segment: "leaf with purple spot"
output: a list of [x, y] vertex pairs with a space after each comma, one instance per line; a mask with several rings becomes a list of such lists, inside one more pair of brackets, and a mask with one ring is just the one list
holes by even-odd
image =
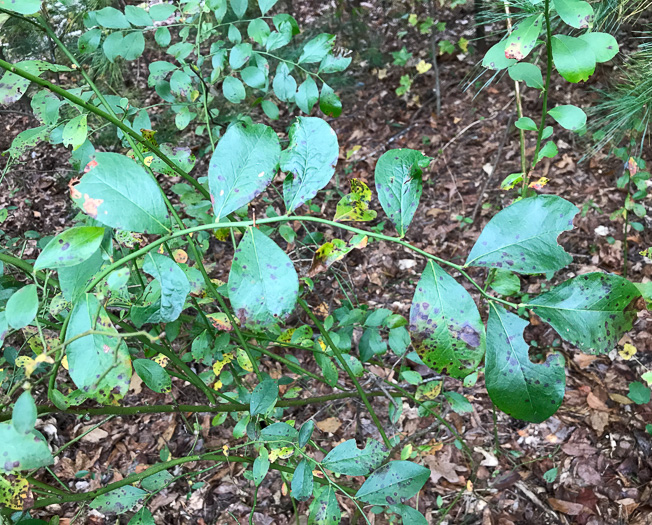
[[554, 0], [554, 6], [561, 19], [570, 26], [577, 29], [583, 29], [588, 28], [592, 25], [594, 17], [594, 12], [592, 7], [588, 2], [581, 0]]
[[557, 243], [557, 238], [561, 232], [573, 229], [573, 218], [579, 211], [575, 205], [555, 195], [539, 195], [534, 197], [519, 200], [502, 210], [491, 219], [480, 234], [467, 259], [465, 266], [500, 268], [523, 274], [534, 274], [554, 272], [566, 266], [572, 261], [572, 257]]
[[490, 301], [487, 331], [487, 348], [485, 360], [485, 376], [486, 388], [493, 403], [502, 411], [514, 418], [536, 423], [540, 423], [554, 414], [562, 403], [565, 390], [565, 372], [563, 355], [554, 352], [542, 363], [534, 363], [529, 358], [529, 346], [523, 338], [523, 330], [530, 323]]
[[422, 193], [422, 178], [423, 170], [430, 164], [431, 158], [416, 150], [408, 149], [394, 149], [384, 153], [377, 162], [375, 169], [375, 184], [380, 204], [396, 228], [400, 236], [404, 236], [415, 213]]
[[44, 268], [55, 269], [66, 267], [74, 266], [88, 260], [97, 250], [100, 246], [104, 233], [104, 228], [100, 227], [83, 226], [68, 229], [54, 237], [45, 247], [37, 259], [34, 265], [34, 270], [39, 270]]
[[515, 25], [513, 30], [505, 42], [505, 57], [509, 59], [521, 60], [527, 57], [531, 53], [535, 46], [539, 35], [542, 29], [543, 14], [528, 17], [522, 20]]
[[447, 371], [448, 375], [461, 379], [474, 372], [482, 359], [485, 349], [485, 331], [476, 304], [463, 286], [432, 261], [428, 261], [416, 288], [410, 312], [410, 332], [415, 350], [419, 356], [427, 366], [440, 372]]
[[289, 146], [281, 153], [280, 162], [280, 169], [287, 174], [283, 184], [283, 196], [287, 212], [290, 213], [315, 196], [319, 190], [326, 186], [334, 174], [339, 154], [339, 147], [337, 137], [335, 133], [326, 121], [315, 117], [298, 117], [292, 125], [289, 132]]
[[90, 504], [90, 508], [95, 509], [100, 512], [107, 513], [123, 514], [132, 510], [136, 507], [142, 504], [147, 493], [145, 490], [130, 485], [126, 485], [96, 497]]

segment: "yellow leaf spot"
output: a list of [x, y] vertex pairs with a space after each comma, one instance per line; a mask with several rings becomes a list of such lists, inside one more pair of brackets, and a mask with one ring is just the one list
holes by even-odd
[[67, 355], [64, 355], [61, 361], [61, 365], [65, 370], [69, 370], [68, 360]]
[[173, 252], [173, 254], [174, 260], [178, 263], [186, 263], [188, 260], [188, 254], [182, 249], [178, 249]]
[[229, 450], [229, 446], [230, 445], [226, 444], [222, 446], [222, 450], [225, 455], [227, 455]]
[[213, 313], [206, 316], [207, 318], [216, 329], [222, 331], [232, 331], [233, 327], [226, 313]]
[[413, 13], [414, 14], [410, 14], [408, 18], [408, 22], [410, 25], [415, 26], [417, 23], [418, 19], [417, 15]]
[[221, 380], [217, 380], [213, 386], [213, 389], [217, 391], [218, 390], [223, 386], [223, 382], [222, 384]]
[[425, 60], [421, 60], [416, 66], [417, 71], [419, 74], [423, 74], [430, 70], [432, 68], [432, 64], [425, 62]]
[[164, 368], [166, 367], [169, 361], [169, 358], [164, 355], [159, 353], [158, 355], [153, 358], [153, 362], [154, 361]]
[[545, 177], [541, 177], [538, 181], [534, 181], [529, 184], [529, 187], [534, 189], [537, 190], [541, 190], [549, 181], [549, 179]]
[[377, 72], [377, 76], [379, 80], [381, 80], [387, 78], [387, 69], [378, 69]]
[[0, 476], [0, 506], [4, 506], [14, 510], [22, 510], [25, 502], [30, 496], [29, 491], [29, 484], [26, 478], [18, 475], [8, 475], [5, 477]]
[[213, 367], [213, 371], [216, 377], [219, 376], [223, 368], [231, 362], [232, 362], [235, 356], [231, 353], [226, 353], [221, 361], [219, 360], [214, 363]]
[[249, 372], [253, 372], [253, 365], [249, 357], [243, 349], [237, 349], [236, 353], [237, 357], [237, 362], [245, 371]]
[[149, 156], [145, 158], [144, 159], [144, 164], [149, 167], [152, 163], [154, 159], [154, 157], [153, 156]]
[[294, 447], [283, 447], [276, 449], [272, 449], [269, 454], [269, 461], [273, 463], [278, 459], [287, 459], [293, 455], [294, 451]]
[[629, 343], [626, 343], [623, 348], [623, 349], [618, 352], [618, 353], [622, 359], [627, 360], [631, 359], [637, 352], [637, 348], [633, 345]]

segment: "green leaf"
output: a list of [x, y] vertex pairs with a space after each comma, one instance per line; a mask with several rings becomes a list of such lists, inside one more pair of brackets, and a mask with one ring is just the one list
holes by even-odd
[[86, 140], [88, 128], [87, 127], [87, 114], [81, 114], [67, 122], [63, 130], [62, 140], [65, 147], [72, 146], [73, 151], [80, 147]]
[[277, 382], [270, 378], [267, 378], [255, 387], [251, 395], [250, 406], [250, 415], [253, 416], [260, 414], [264, 414], [275, 405], [278, 399], [279, 390]]
[[519, 276], [508, 270], [496, 269], [492, 281], [491, 279], [490, 287], [499, 294], [506, 296], [511, 296], [517, 294], [520, 290], [520, 281]]
[[167, 27], [159, 27], [155, 33], [155, 40], [158, 45], [162, 47], [166, 47], [170, 45], [171, 41], [171, 33]]
[[397, 229], [400, 237], [404, 236], [415, 213], [422, 193], [422, 179], [423, 169], [427, 168], [432, 159], [417, 150], [407, 149], [394, 149], [384, 153], [377, 162], [375, 169], [375, 186], [381, 206]]
[[373, 220], [376, 216], [376, 212], [368, 208], [371, 201], [371, 191], [365, 183], [353, 177], [350, 182], [351, 188], [351, 192], [343, 197], [337, 205], [335, 216], [333, 220], [337, 222], [352, 221], [366, 221]]
[[554, 482], [557, 477], [558, 473], [558, 468], [555, 467], [546, 471], [543, 475], [544, 480], [548, 483], [550, 483]]
[[301, 427], [298, 438], [298, 446], [301, 448], [306, 446], [312, 435], [315, 425], [313, 420], [307, 420]]
[[247, 34], [251, 39], [259, 44], [259, 45], [264, 46], [270, 34], [270, 29], [268, 24], [263, 19], [257, 18], [249, 23], [247, 27]]
[[485, 346], [485, 338], [484, 327], [477, 308], [472, 298], [465, 288], [432, 261], [428, 261], [427, 265], [416, 288], [410, 312], [410, 330], [415, 350], [426, 365], [440, 372], [447, 370], [448, 375], [457, 378], [463, 378], [475, 371], [484, 354]]
[[[123, 397], [126, 393], [129, 387], [132, 370], [130, 355], [127, 347], [123, 340], [109, 335], [89, 334], [71, 341], [66, 350], [70, 376], [77, 387], [86, 395], [93, 398], [100, 403], [110, 403]], [[66, 335], [68, 340], [94, 329], [104, 332], [117, 333], [104, 309], [94, 294], [85, 294], [78, 302], [71, 313]]]
[[[169, 144], [160, 144], [159, 148], [176, 166], [188, 173], [193, 170], [196, 160], [196, 158], [189, 147], [176, 147]], [[177, 173], [169, 166], [157, 157], [156, 156], [150, 165], [150, 167], [153, 171], [173, 176], [177, 176]]]
[[2, 459], [0, 462], [0, 473], [9, 473], [24, 470], [37, 469], [41, 467], [54, 464], [54, 459], [48, 447], [47, 442], [40, 432], [33, 430], [27, 435], [17, 431], [13, 425], [8, 423], [0, 423], [0, 456]]
[[233, 47], [230, 52], [229, 57], [229, 64], [232, 69], [236, 70], [242, 68], [243, 65], [248, 62], [252, 54], [252, 45], [249, 43], [242, 43]]
[[542, 147], [535, 162], [537, 163], [541, 160], [546, 157], [551, 158], [555, 157], [558, 153], [558, 149], [556, 145], [553, 141], [549, 141]]
[[[266, 79], [265, 74], [262, 69], [253, 66], [249, 66], [241, 71], [240, 74], [244, 83], [253, 88], [264, 88], [266, 83]], [[262, 102], [268, 102], [267, 100]]]
[[296, 94], [297, 86], [296, 80], [291, 75], [288, 67], [285, 62], [281, 62], [277, 67], [275, 76], [272, 85], [274, 92], [278, 99], [284, 102], [290, 102], [294, 100]]
[[520, 62], [509, 67], [508, 72], [511, 78], [516, 81], [524, 81], [528, 87], [531, 87], [537, 89], [543, 89], [544, 86], [542, 74], [539, 68], [533, 64], [526, 62]]
[[366, 476], [381, 465], [384, 460], [388, 457], [389, 453], [385, 447], [379, 442], [369, 438], [366, 443], [365, 447], [361, 450], [357, 448], [355, 439], [348, 440], [332, 449], [321, 462], [322, 466], [327, 469], [338, 474], [343, 474], [353, 476]]
[[295, 102], [301, 111], [308, 114], [310, 113], [312, 109], [319, 99], [319, 90], [312, 76], [308, 75], [306, 79], [299, 87], [295, 96]]
[[273, 102], [269, 100], [263, 100], [261, 103], [262, 108], [266, 116], [272, 120], [278, 120], [280, 114], [278, 106]]
[[244, 100], [246, 96], [246, 92], [244, 86], [241, 81], [237, 78], [232, 76], [227, 76], [224, 80], [222, 86], [222, 91], [224, 96], [228, 101], [232, 103], [237, 104]]
[[44, 268], [49, 268], [55, 270], [58, 268], [74, 266], [87, 260], [95, 253], [102, 243], [102, 239], [104, 235], [104, 228], [100, 228], [95, 226], [78, 226], [64, 231], [51, 240], [43, 250], [34, 263], [34, 270], [41, 270]]
[[269, 470], [270, 466], [270, 462], [268, 458], [269, 455], [267, 450], [265, 447], [261, 447], [258, 457], [254, 461], [252, 469], [253, 477], [254, 482], [256, 487], [260, 486], [260, 485], [266, 476]]
[[508, 59], [505, 55], [505, 51], [506, 41], [501, 41], [490, 48], [485, 55], [482, 62], [482, 66], [488, 69], [499, 71], [508, 67], [517, 62], [515, 59]]
[[530, 301], [529, 307], [543, 320], [551, 325], [561, 337], [580, 348], [583, 352], [602, 353], [612, 350], [623, 334], [631, 329], [633, 321], [636, 317], [636, 310], [632, 308], [633, 304], [640, 296], [638, 288], [628, 280], [616, 275], [594, 272], [572, 278]]
[[146, 507], [142, 507], [138, 512], [136, 512], [127, 525], [156, 525], [152, 514]]
[[112, 7], [106, 7], [94, 13], [95, 14], [95, 18], [98, 24], [105, 28], [112, 29], [131, 29], [131, 26], [123, 13], [117, 9]]
[[2, 347], [5, 338], [8, 332], [9, 328], [8, 323], [6, 319], [6, 313], [4, 312], [0, 312], [0, 347]]
[[554, 6], [561, 19], [567, 24], [574, 28], [579, 29], [587, 28], [593, 23], [594, 13], [592, 6], [588, 2], [580, 0], [554, 0]]
[[298, 117], [289, 129], [289, 146], [281, 153], [280, 162], [280, 169], [287, 174], [283, 184], [283, 196], [287, 212], [290, 213], [315, 196], [319, 190], [326, 186], [334, 174], [339, 154], [339, 147], [336, 134], [328, 124], [323, 119], [312, 117]]
[[367, 328], [360, 339], [359, 344], [359, 348], [360, 358], [363, 362], [368, 361], [375, 356], [384, 354], [387, 350], [387, 344], [382, 338], [378, 329], [374, 328]]
[[473, 407], [466, 397], [456, 392], [444, 392], [444, 396], [449, 403], [453, 411], [459, 414], [469, 413], [473, 412]]
[[564, 35], [556, 35], [552, 37], [552, 44], [553, 60], [558, 72], [568, 81], [572, 83], [576, 83], [588, 80], [595, 70], [596, 64], [596, 57], [589, 44], [585, 40]]
[[413, 462], [405, 461], [391, 461], [371, 474], [356, 494], [355, 497], [367, 503], [377, 505], [395, 504], [415, 496], [421, 489], [430, 476], [430, 470]]
[[96, 497], [90, 504], [90, 508], [95, 509], [100, 512], [107, 513], [123, 514], [132, 510], [137, 506], [142, 505], [147, 492], [131, 485], [126, 485]]
[[238, 19], [241, 19], [246, 13], [248, 6], [248, 0], [230, 0], [231, 6]]
[[166, 393], [171, 391], [171, 379], [167, 371], [160, 365], [156, 362], [149, 359], [136, 359], [133, 363], [135, 371], [148, 388], [158, 393]]
[[26, 435], [31, 433], [34, 429], [37, 417], [37, 409], [33, 398], [29, 391], [24, 391], [15, 403], [12, 412], [12, 424], [14, 428], [19, 434]]
[[548, 114], [564, 128], [572, 131], [576, 131], [582, 129], [586, 125], [587, 117], [584, 111], [579, 107], [572, 105], [561, 105], [563, 106], [558, 106], [549, 110]]
[[21, 14], [26, 15], [30, 15], [35, 14], [39, 12], [41, 8], [42, 0], [0, 0], [0, 7]]
[[91, 54], [97, 50], [101, 41], [102, 31], [98, 28], [94, 28], [82, 34], [78, 41], [78, 49], [81, 55], [86, 55]]
[[69, 301], [75, 300], [80, 294], [84, 292], [85, 287], [105, 263], [101, 249], [98, 249], [89, 259], [77, 265], [69, 267], [62, 267], [58, 269], [59, 281], [64, 298]]
[[542, 28], [543, 14], [530, 16], [517, 23], [505, 42], [505, 58], [512, 59], [521, 60], [528, 56], [535, 46], [538, 37]]
[[608, 33], [594, 32], [590, 32], [579, 36], [579, 38], [587, 43], [594, 54], [597, 62], [600, 63], [610, 61], [619, 51], [619, 47], [618, 43], [614, 37]]
[[342, 105], [339, 98], [330, 86], [325, 83], [323, 83], [319, 100], [320, 109], [324, 114], [335, 118], [339, 117], [342, 111]]
[[23, 328], [31, 323], [35, 318], [38, 311], [38, 295], [36, 285], [31, 284], [23, 287], [11, 295], [6, 304], [6, 308], [5, 312], [6, 320], [9, 326], [17, 330]]
[[228, 280], [229, 299], [242, 326], [255, 329], [264, 328], [284, 320], [293, 311], [298, 295], [298, 277], [291, 260], [274, 242], [256, 228], [248, 228], [236, 250]]
[[173, 475], [167, 470], [163, 470], [148, 476], [141, 481], [141, 487], [149, 492], [157, 491], [163, 488], [170, 483], [170, 481], [174, 479]]
[[[10, 71], [6, 71], [0, 80], [0, 104], [8, 105], [19, 100], [25, 93], [30, 85], [30, 81]], [[52, 64], [39, 60], [28, 60], [14, 64], [18, 67], [35, 76], [39, 76], [45, 71], [53, 71], [58, 72], [71, 71], [69, 67]]]
[[71, 195], [75, 203], [89, 216], [110, 227], [134, 232], [154, 234], [164, 234], [169, 232], [169, 215], [158, 184], [137, 162], [125, 156], [115, 153], [96, 153], [94, 159], [87, 167], [88, 172], [84, 175], [79, 184], [71, 188]]
[[627, 397], [635, 403], [640, 405], [649, 403], [651, 398], [651, 389], [642, 383], [636, 381], [629, 384], [629, 391]]
[[553, 195], [540, 195], [518, 201], [504, 209], [494, 216], [485, 227], [468, 256], [465, 267], [475, 266], [507, 269], [516, 273], [531, 274], [554, 272], [566, 266], [573, 260], [555, 240], [561, 232], [572, 229], [572, 220], [579, 210], [572, 203]]
[[161, 22], [166, 20], [175, 13], [176, 7], [172, 4], [163, 2], [158, 4], [151, 5], [149, 9], [149, 14], [155, 22], [156, 21]]
[[389, 510], [399, 515], [403, 521], [403, 524], [416, 525], [428, 525], [428, 522], [424, 516], [417, 510], [404, 504], [400, 504], [398, 505], [393, 505], [389, 507]]
[[276, 4], [278, 0], [258, 0], [258, 4], [262, 14], [264, 15]]
[[227, 130], [219, 142], [211, 159], [208, 172], [209, 185], [214, 212], [217, 221], [245, 205], [258, 196], [273, 179], [278, 168], [280, 153], [280, 147], [277, 135], [271, 128], [262, 124], [256, 124], [245, 127], [239, 124], [233, 124]]
[[334, 73], [341, 72], [347, 69], [353, 59], [350, 57], [339, 56], [335, 56], [330, 53], [329, 52], [322, 60], [319, 67], [319, 73]]
[[127, 19], [133, 26], [140, 27], [146, 27], [154, 25], [153, 19], [148, 12], [141, 8], [136, 6], [128, 5], [125, 8], [125, 15]]
[[338, 525], [341, 520], [341, 511], [336, 497], [335, 490], [330, 486], [323, 488], [310, 507], [311, 510], [308, 519], [308, 525]]
[[331, 50], [333, 47], [335, 40], [335, 36], [327, 33], [322, 33], [309, 41], [305, 44], [298, 62], [299, 64], [306, 63], [314, 63], [322, 61]]
[[122, 52], [123, 48], [123, 44], [124, 36], [121, 31], [117, 31], [112, 33], [106, 37], [102, 46], [103, 51], [107, 59], [112, 63], [114, 63], [116, 58], [120, 56]]
[[532, 119], [528, 117], [520, 117], [515, 123], [515, 127], [525, 130], [530, 131], [537, 131], [538, 127]]
[[260, 435], [261, 440], [268, 443], [277, 443], [279, 447], [286, 446], [287, 444], [296, 442], [298, 437], [298, 432], [295, 428], [284, 422], [277, 422], [268, 426], [261, 430]]
[[545, 363], [534, 364], [530, 359], [528, 345], [523, 338], [523, 330], [529, 323], [491, 302], [487, 330], [487, 350], [485, 360], [485, 378], [487, 391], [494, 404], [501, 410], [514, 418], [536, 423], [540, 423], [555, 413], [563, 401], [565, 386], [564, 358], [561, 354], [555, 353], [547, 357]]
[[313, 483], [314, 485], [312, 470], [309, 463], [306, 459], [302, 459], [297, 466], [293, 475], [291, 485], [292, 497], [298, 501], [306, 501], [312, 496], [313, 490]]
[[35, 115], [40, 121], [49, 126], [56, 125], [59, 119], [59, 112], [62, 102], [56, 95], [45, 90], [41, 90], [32, 97], [31, 103], [31, 107]]

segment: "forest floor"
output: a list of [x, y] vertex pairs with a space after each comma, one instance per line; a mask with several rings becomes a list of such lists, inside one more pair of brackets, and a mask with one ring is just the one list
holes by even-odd
[[[449, 433], [406, 403], [395, 430], [403, 435], [417, 435], [414, 445], [430, 445], [419, 459], [433, 471], [415, 505], [433, 523], [499, 525], [521, 524], [652, 525], [652, 438], [644, 429], [652, 420], [652, 405], [635, 405], [626, 397], [628, 386], [651, 364], [652, 341], [648, 311], [642, 310], [632, 330], [608, 356], [582, 355], [564, 342], [557, 346], [568, 362], [565, 400], [556, 415], [541, 424], [525, 424], [493, 411], [481, 376], [473, 388], [464, 388], [458, 380], [446, 379], [446, 389], [462, 393], [474, 404], [472, 413], [446, 412], [446, 417], [474, 452], [472, 463], [455, 447]], [[307, 1], [292, 6], [300, 25], [338, 34], [338, 44], [355, 48], [346, 83], [340, 87], [344, 110], [341, 118], [328, 120], [338, 135], [341, 150], [337, 179], [329, 188], [346, 192], [351, 176], [373, 185], [373, 168], [379, 156], [389, 148], [416, 148], [435, 159], [425, 176], [422, 201], [405, 239], [416, 246], [453, 262], [463, 261], [485, 223], [514, 197], [499, 188], [507, 174], [520, 171], [518, 135], [512, 125], [515, 114], [513, 84], [506, 75], [479, 91], [487, 76], [462, 90], [482, 54], [472, 48], [439, 58], [443, 112], [435, 115], [432, 71], [418, 76], [406, 97], [395, 95], [400, 76], [415, 66], [392, 66], [390, 52], [405, 46], [419, 59], [429, 60], [429, 45], [406, 21], [371, 7], [356, 26], [348, 13], [338, 22], [331, 4]], [[601, 152], [582, 163], [583, 145], [577, 138], [561, 133], [558, 156], [541, 163], [535, 175], [551, 179], [541, 192], [563, 196], [581, 208], [573, 229], [559, 240], [575, 261], [555, 276], [551, 285], [589, 271], [623, 272], [622, 222], [608, 219], [611, 212], [623, 205], [625, 195], [614, 186], [623, 169], [621, 162]], [[202, 430], [198, 442], [180, 415], [166, 414], [112, 419], [68, 449], [52, 469], [59, 478], [80, 490], [92, 490], [155, 462], [166, 445], [174, 458], [195, 451], [217, 449], [233, 441], [228, 428], [211, 428], [209, 414], [198, 417]], [[71, 174], [66, 150], [42, 144], [8, 174], [0, 200], [0, 207], [13, 206], [2, 226], [6, 239], [59, 232], [76, 213], [69, 200], [66, 186]], [[241, 476], [242, 466], [230, 464], [213, 469], [194, 490], [183, 480], [160, 493], [149, 506], [160, 524], [246, 523], [251, 507], [251, 484]], [[337, 265], [356, 293], [357, 301], [406, 315], [423, 262], [411, 253], [375, 241]], [[328, 449], [349, 438], [379, 437], [362, 404], [344, 399], [324, 406], [289, 410], [288, 415], [302, 421], [312, 417], [319, 428], [316, 441]], [[297, 523], [295, 511], [277, 473], [270, 473], [260, 488], [254, 522], [261, 525]], [[596, 97], [594, 89], [604, 83], [614, 66], [604, 66], [590, 83], [571, 86], [560, 83], [552, 88], [550, 106], [569, 103], [587, 107]], [[652, 266], [638, 252], [652, 245], [649, 223], [644, 231], [630, 234], [628, 241], [628, 276], [635, 281], [650, 281]], [[56, 447], [103, 419], [59, 415], [42, 418]], [[472, 13], [459, 8], [440, 13], [447, 26], [440, 39], [474, 38]], [[345, 299], [335, 279], [325, 276], [307, 299], [313, 307], [337, 308]], [[0, 112], [0, 149], [6, 149], [15, 135], [33, 124], [28, 115]], [[525, 340], [537, 339], [540, 349], [551, 348], [556, 335], [533, 315]], [[135, 382], [123, 404], [172, 402], [169, 395], [154, 394]], [[525, 89], [523, 97], [525, 115], [540, 115], [539, 91]], [[35, 514], [41, 516], [60, 515], [62, 525], [71, 523], [75, 507], [66, 505]], [[531, 294], [541, 291], [542, 279], [522, 277], [522, 291]], [[337, 191], [321, 202], [322, 216], [332, 216], [338, 197]], [[623, 360], [617, 353], [624, 343], [633, 343], [638, 350], [635, 359]], [[74, 523], [116, 523], [91, 511]], [[179, 403], [198, 403], [176, 383], [173, 392]], [[391, 377], [395, 373], [388, 358], [386, 367], [372, 366], [375, 375]], [[373, 404], [386, 421], [389, 400], [377, 397]], [[24, 256], [36, 255], [35, 239], [24, 243]], [[296, 354], [306, 368], [317, 371], [316, 364], [304, 354]], [[206, 175], [206, 157], [194, 169], [195, 176]], [[306, 524], [306, 503], [298, 505], [299, 522]], [[328, 394], [326, 387], [310, 385], [311, 395]], [[435, 376], [435, 372], [424, 367], [416, 369], [426, 380]], [[553, 468], [559, 469], [554, 481], [545, 481], [543, 474]], [[369, 523], [387, 523], [386, 518], [368, 513]], [[76, 480], [75, 473], [83, 469], [96, 475]], [[181, 141], [196, 147], [198, 138], [185, 135]], [[215, 269], [214, 277], [224, 278], [229, 268]], [[352, 504], [342, 499], [341, 506], [352, 516]], [[400, 42], [395, 35], [404, 29], [409, 32]], [[531, 156], [535, 145], [529, 141], [526, 149]], [[329, 239], [338, 232], [322, 230]], [[443, 517], [439, 508], [453, 507]], [[480, 190], [491, 173], [485, 194]], [[297, 268], [306, 272], [309, 260]], [[649, 148], [643, 157], [652, 161]]]

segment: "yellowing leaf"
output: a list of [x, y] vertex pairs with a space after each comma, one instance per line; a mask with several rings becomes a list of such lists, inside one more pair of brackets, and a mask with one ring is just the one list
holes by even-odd
[[296, 330], [295, 328], [291, 328], [284, 331], [277, 339], [277, 341], [286, 343], [290, 343], [292, 336], [292, 335]]
[[363, 248], [367, 245], [368, 239], [367, 235], [357, 234], [349, 241], [344, 241], [339, 239], [335, 239], [322, 245], [314, 254], [312, 264], [308, 274], [311, 278], [321, 272], [325, 271], [334, 263], [342, 259], [351, 251], [356, 248]]
[[408, 18], [408, 23], [413, 26], [414, 26], [417, 24], [418, 18], [416, 14], [410, 14]]
[[441, 393], [442, 385], [442, 381], [430, 381], [426, 383], [418, 386], [416, 392], [416, 398], [421, 401], [424, 400], [433, 400]]
[[529, 184], [529, 187], [534, 189], [537, 190], [541, 190], [549, 181], [549, 179], [545, 177], [541, 177], [538, 181], [534, 181]]
[[356, 145], [346, 151], [346, 159], [348, 160], [361, 149], [361, 145]]
[[169, 361], [168, 357], [164, 355], [159, 353], [158, 355], [153, 358], [153, 362], [154, 361], [164, 368], [166, 367]]
[[341, 427], [342, 423], [340, 419], [335, 417], [330, 417], [322, 421], [314, 423], [320, 430], [324, 432], [334, 433]]
[[0, 505], [15, 510], [21, 510], [24, 508], [26, 500], [30, 498], [29, 485], [27, 479], [18, 475], [8, 475], [6, 476], [0, 476]]
[[458, 42], [458, 46], [459, 46], [463, 53], [468, 53], [468, 48], [469, 42], [466, 38], [462, 37], [461, 37]]
[[15, 359], [15, 365], [25, 369], [25, 374], [28, 379], [38, 366], [42, 362], [53, 364], [55, 360], [43, 353], [38, 355], [35, 359], [27, 356], [20, 356]]
[[634, 158], [630, 157], [627, 163], [627, 168], [630, 174], [630, 176], [634, 176], [639, 170], [638, 171], [638, 166]]
[[294, 448], [290, 446], [291, 447], [283, 447], [276, 449], [272, 449], [269, 453], [269, 458], [268, 456], [269, 461], [273, 463], [278, 459], [287, 459], [293, 455]]
[[144, 158], [144, 164], [149, 167], [152, 163], [154, 160], [154, 156], [149, 156]]
[[67, 355], [64, 355], [61, 361], [61, 365], [65, 370], [69, 370], [68, 361]]
[[187, 262], [188, 260], [188, 254], [182, 249], [178, 249], [173, 252], [173, 255], [175, 262], [183, 264]]
[[247, 354], [244, 350], [239, 348], [236, 352], [237, 360], [238, 364], [247, 372], [253, 372], [253, 365]]
[[219, 376], [223, 368], [234, 360], [234, 355], [231, 353], [225, 353], [222, 360], [216, 361], [213, 366], [213, 371], [216, 377]]
[[425, 62], [425, 60], [421, 60], [416, 66], [417, 71], [419, 74], [423, 74], [430, 70], [432, 68], [432, 64], [430, 63]]
[[652, 385], [652, 372], [648, 371], [648, 372], [643, 373], [641, 377], [648, 385]]
[[371, 191], [365, 183], [360, 180], [354, 178], [350, 180], [351, 189], [351, 193], [343, 197], [337, 205], [334, 221], [338, 222], [349, 221], [366, 221], [373, 220], [377, 214], [374, 210], [369, 210], [369, 205], [371, 201]]
[[387, 78], [387, 69], [378, 69], [377, 72], [377, 76], [379, 80], [381, 80]]
[[234, 329], [226, 313], [213, 313], [211, 314], [207, 314], [206, 316], [213, 326], [215, 328], [220, 331], [230, 331]]
[[633, 345], [629, 343], [626, 343], [623, 348], [618, 353], [622, 359], [627, 360], [631, 359], [637, 352], [637, 348]]

